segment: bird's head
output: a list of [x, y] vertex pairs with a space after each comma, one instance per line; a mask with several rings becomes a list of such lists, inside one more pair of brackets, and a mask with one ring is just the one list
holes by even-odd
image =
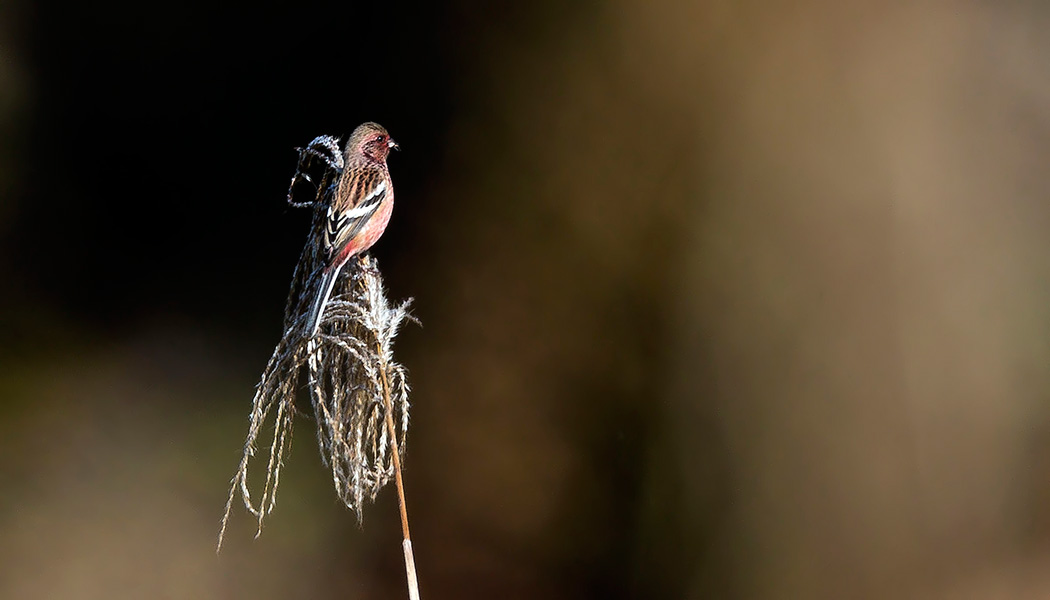
[[385, 161], [391, 149], [398, 149], [398, 146], [383, 127], [373, 122], [366, 122], [356, 128], [352, 134], [347, 144], [348, 152], [355, 152], [370, 159], [381, 162]]

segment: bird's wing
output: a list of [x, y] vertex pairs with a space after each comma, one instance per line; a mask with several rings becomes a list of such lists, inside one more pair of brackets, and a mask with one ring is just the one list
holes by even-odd
[[325, 231], [325, 246], [330, 258], [339, 251], [362, 230], [369, 220], [389, 194], [389, 183], [378, 173], [364, 171], [357, 174], [347, 187], [348, 198], [337, 198], [328, 209]]

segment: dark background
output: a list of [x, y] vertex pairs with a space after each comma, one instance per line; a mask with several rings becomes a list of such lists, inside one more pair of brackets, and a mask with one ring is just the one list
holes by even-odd
[[366, 509], [363, 526], [336, 500], [306, 417], [299, 422], [277, 509], [256, 541], [251, 518], [237, 506], [222, 555], [212, 552], [228, 484], [240, 455], [254, 385], [279, 334], [285, 294], [310, 218], [283, 203], [298, 147], [320, 134], [344, 136], [365, 119], [383, 123], [403, 148], [390, 161], [398, 199], [391, 225], [374, 250], [394, 299], [411, 297], [422, 327], [409, 326], [397, 342], [415, 391], [405, 475], [422, 595], [426, 598], [1044, 598], [1050, 595], [1050, 422], [1046, 408], [1050, 379], [1050, 176], [1050, 13], [1033, 3], [737, 2], [619, 1], [496, 7], [481, 3], [76, 4], [11, 0], [0, 5], [0, 524], [0, 596], [14, 598], [404, 598], [397, 509], [392, 488]]

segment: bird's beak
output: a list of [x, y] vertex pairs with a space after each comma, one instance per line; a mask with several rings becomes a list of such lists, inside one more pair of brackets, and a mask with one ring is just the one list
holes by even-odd
[[400, 148], [398, 144], [392, 139], [388, 139], [388, 148], [395, 150], [399, 150]]

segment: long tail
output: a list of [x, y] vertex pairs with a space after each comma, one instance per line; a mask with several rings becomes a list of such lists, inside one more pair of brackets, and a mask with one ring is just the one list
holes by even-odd
[[344, 264], [340, 264], [323, 272], [321, 281], [318, 291], [311, 309], [307, 326], [308, 337], [312, 337], [317, 334], [323, 313], [339, 275]]

